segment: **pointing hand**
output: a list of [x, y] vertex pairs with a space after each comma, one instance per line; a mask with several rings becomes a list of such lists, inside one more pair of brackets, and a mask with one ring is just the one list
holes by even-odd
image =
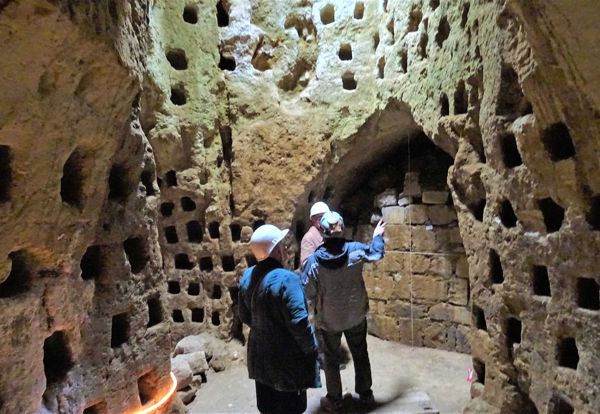
[[381, 235], [383, 235], [385, 231], [386, 223], [381, 219], [378, 223], [374, 231], [373, 236], [374, 237]]

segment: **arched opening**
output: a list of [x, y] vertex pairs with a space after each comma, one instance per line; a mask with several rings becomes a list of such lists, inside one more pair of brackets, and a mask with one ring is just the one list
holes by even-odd
[[80, 149], [76, 149], [68, 158], [63, 167], [63, 175], [61, 179], [61, 188], [60, 192], [62, 201], [71, 206], [81, 208], [82, 206], [84, 195], [84, 180], [85, 176], [84, 165], [85, 158], [83, 153]]
[[229, 25], [229, 12], [224, 4], [223, 0], [219, 0], [217, 3], [216, 7], [217, 11], [217, 22], [219, 27], [225, 27]]
[[152, 297], [147, 300], [148, 312], [148, 320], [147, 327], [151, 327], [158, 324], [162, 322], [164, 318], [163, 311], [160, 299], [158, 295], [153, 297]]
[[182, 83], [178, 83], [180, 84], [173, 85], [171, 88], [171, 94], [170, 99], [173, 104], [179, 106], [185, 105], [187, 101], [187, 93], [185, 87]]
[[198, 7], [195, 5], [186, 5], [184, 8], [183, 12], [182, 17], [184, 21], [190, 24], [196, 24], [198, 21]]
[[117, 202], [124, 203], [133, 190], [128, 168], [120, 164], [114, 164], [110, 171], [108, 180], [109, 190], [108, 198]]
[[350, 43], [342, 43], [340, 46], [338, 53], [338, 56], [340, 60], [352, 60], [353, 55], [352, 52], [352, 47]]
[[327, 4], [322, 8], [320, 12], [320, 16], [321, 22], [325, 25], [327, 25], [334, 22], [335, 20], [335, 9], [333, 5], [331, 4]]
[[9, 253], [8, 258], [10, 261], [10, 271], [8, 275], [0, 284], [0, 299], [14, 296], [25, 293], [32, 287], [33, 265], [31, 255], [24, 250], [19, 250]]
[[[466, 266], [466, 257], [459, 230], [457, 216], [447, 183], [448, 171], [454, 160], [450, 155], [434, 143], [414, 121], [409, 109], [401, 103], [393, 102], [381, 113], [367, 120], [354, 136], [338, 144], [337, 154], [325, 164], [319, 179], [309, 185], [299, 200], [299, 207], [294, 218], [298, 238], [302, 238], [302, 229], [308, 228], [309, 193], [329, 195], [327, 202], [331, 208], [341, 213], [344, 218], [347, 238], [365, 243], [371, 242], [374, 225], [382, 216], [386, 224], [386, 255], [377, 265], [365, 265], [364, 278], [371, 305], [369, 315], [369, 332], [375, 336], [411, 345], [458, 351], [465, 353], [470, 352], [469, 333], [472, 322], [468, 273], [463, 270]], [[418, 314], [409, 311], [417, 302], [420, 308]], [[479, 326], [485, 326], [485, 317], [477, 316]], [[453, 334], [441, 335], [441, 331]]]
[[176, 49], [171, 49], [166, 52], [166, 57], [172, 68], [176, 70], [186, 70], [188, 67], [188, 60], [185, 52], [183, 49], [175, 48]]
[[365, 6], [363, 2], [357, 2], [355, 5], [353, 16], [354, 18], [358, 20], [363, 19], [364, 15]]

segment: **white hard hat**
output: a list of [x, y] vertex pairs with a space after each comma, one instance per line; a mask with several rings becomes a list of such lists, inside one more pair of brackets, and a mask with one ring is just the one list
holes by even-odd
[[251, 244], [265, 244], [269, 245], [267, 253], [270, 254], [277, 244], [285, 238], [289, 231], [288, 229], [282, 230], [273, 225], [265, 224], [256, 229], [252, 235], [250, 241]]
[[330, 209], [327, 204], [321, 201], [314, 203], [310, 210], [310, 216], [311, 218], [316, 215], [320, 214], [324, 214], [330, 212]]

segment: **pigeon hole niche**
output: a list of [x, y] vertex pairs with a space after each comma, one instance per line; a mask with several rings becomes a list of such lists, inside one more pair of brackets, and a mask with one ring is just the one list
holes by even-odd
[[374, 226], [382, 215], [387, 224], [386, 235], [386, 257], [378, 263], [366, 265], [364, 271], [365, 284], [370, 298], [369, 329], [370, 333], [385, 339], [397, 341], [407, 344], [468, 353], [471, 349], [468, 338], [472, 322], [467, 262], [458, 226], [457, 216], [447, 184], [448, 169], [454, 160], [428, 138], [414, 121], [409, 110], [400, 103], [392, 103], [385, 111], [370, 119], [360, 128], [355, 137], [349, 137], [346, 149], [338, 147], [339, 158], [325, 165], [320, 180], [311, 184], [299, 202], [294, 220], [298, 241], [303, 235], [304, 229], [308, 229], [308, 211], [312, 202], [324, 200], [326, 192], [330, 197], [327, 201], [331, 208], [340, 212], [345, 220], [347, 238], [366, 243], [371, 242]]

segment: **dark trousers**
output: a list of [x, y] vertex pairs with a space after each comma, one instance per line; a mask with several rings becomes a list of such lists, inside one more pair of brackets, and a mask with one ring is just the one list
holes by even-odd
[[307, 409], [307, 395], [305, 390], [290, 392], [279, 391], [269, 386], [256, 381], [255, 380], [257, 401], [257, 407], [260, 412], [264, 414], [301, 414]]
[[342, 332], [336, 332], [320, 331], [321, 341], [321, 346], [323, 350], [325, 362], [324, 367], [327, 390], [327, 395], [330, 399], [337, 400], [342, 400], [342, 386], [340, 372], [340, 361], [339, 359], [342, 333], [346, 338], [350, 351], [352, 355], [355, 372], [355, 391], [360, 395], [369, 395], [371, 392], [372, 381], [371, 370], [367, 347], [367, 324], [366, 319], [358, 325]]

